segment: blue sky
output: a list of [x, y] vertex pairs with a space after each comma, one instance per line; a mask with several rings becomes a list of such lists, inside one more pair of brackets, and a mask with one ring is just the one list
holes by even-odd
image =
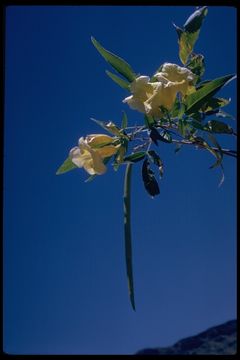
[[[105, 70], [110, 68], [91, 43], [92, 35], [105, 47], [128, 61], [137, 73], [151, 76], [163, 62], [179, 63], [177, 37], [172, 21], [181, 27], [195, 8], [189, 6], [11, 6], [6, 8], [4, 154], [4, 351], [13, 354], [132, 354], [145, 347], [167, 346], [182, 338], [236, 317], [236, 159], [226, 157], [224, 161], [225, 179], [223, 186], [219, 188], [220, 169], [208, 170], [214, 160], [210, 154], [200, 150], [185, 148], [175, 155], [173, 145], [160, 144], [159, 150], [165, 166], [164, 176], [160, 183], [161, 195], [151, 199], [142, 185], [140, 164], [134, 165], [132, 201], [133, 259], [135, 284], [136, 312], [132, 311], [128, 297], [124, 253], [122, 193], [123, 189], [124, 165], [115, 173], [110, 165], [106, 174], [86, 184], [87, 173], [79, 169], [60, 176], [54, 175], [80, 136], [103, 131], [90, 118], [107, 121], [111, 120], [120, 125], [123, 109], [127, 113], [130, 125], [141, 124], [142, 116], [121, 102], [128, 94], [107, 77]], [[194, 51], [204, 54], [206, 63], [205, 80], [236, 72], [236, 8], [216, 6], [210, 8]], [[218, 95], [233, 99], [226, 111], [236, 116], [236, 82], [232, 81]], [[231, 136], [223, 135], [218, 140], [226, 147], [235, 149], [235, 143]], [[235, 120], [227, 119], [229, 124], [235, 128]]]

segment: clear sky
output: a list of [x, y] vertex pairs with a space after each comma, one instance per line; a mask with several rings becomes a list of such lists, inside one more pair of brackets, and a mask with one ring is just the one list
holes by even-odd
[[[104, 71], [112, 69], [97, 52], [90, 40], [91, 34], [105, 47], [128, 61], [137, 73], [151, 76], [164, 61], [181, 64], [178, 55], [177, 34], [171, 22], [181, 26], [196, 8], [189, 6], [13, 6], [6, 9], [5, 80], [4, 168], [4, 351], [13, 354], [132, 354], [145, 347], [167, 346], [184, 337], [189, 336], [236, 317], [236, 160], [227, 156], [224, 161], [225, 183], [218, 188], [221, 174], [219, 169], [208, 170], [215, 160], [207, 151], [184, 148], [175, 155], [173, 145], [161, 144], [159, 150], [165, 166], [164, 176], [160, 183], [161, 194], [153, 199], [143, 189], [140, 164], [135, 165], [133, 171], [132, 211], [133, 253], [136, 311], [132, 310], [128, 296], [124, 250], [122, 193], [125, 165], [115, 172], [110, 165], [106, 174], [86, 183], [87, 173], [80, 169], [58, 176], [54, 175], [80, 136], [104, 132], [90, 118], [121, 123], [122, 110], [126, 110], [130, 125], [141, 124], [143, 116], [121, 102], [128, 94], [107, 77]], [[236, 72], [236, 8], [216, 6], [210, 8], [194, 51], [204, 55], [206, 63], [205, 79], [212, 79]], [[221, 89], [220, 96], [233, 99], [226, 111], [236, 116], [236, 80]], [[223, 147], [235, 148], [235, 143], [231, 136], [223, 135], [218, 138]], [[227, 119], [229, 124], [235, 128], [235, 120]]]

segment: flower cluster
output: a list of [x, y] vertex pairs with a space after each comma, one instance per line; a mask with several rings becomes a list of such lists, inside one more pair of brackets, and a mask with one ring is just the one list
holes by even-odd
[[170, 111], [175, 101], [177, 93], [179, 93], [183, 96], [190, 94], [195, 90], [194, 83], [196, 76], [187, 68], [178, 66], [177, 64], [166, 63], [161, 66], [161, 71], [154, 74], [152, 81], [151, 81], [149, 76], [138, 76], [130, 85], [130, 90], [132, 95], [124, 99], [123, 102], [128, 104], [131, 108], [156, 118], [160, 118], [164, 115], [160, 108], [162, 107]]

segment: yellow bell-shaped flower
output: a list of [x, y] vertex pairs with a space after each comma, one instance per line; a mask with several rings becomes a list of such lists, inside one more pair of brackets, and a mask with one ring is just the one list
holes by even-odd
[[79, 140], [78, 147], [71, 148], [69, 155], [73, 163], [79, 168], [83, 167], [90, 175], [100, 175], [105, 173], [107, 169], [104, 163], [104, 159], [113, 155], [118, 151], [119, 145], [116, 146], [112, 145], [114, 139], [108, 135], [100, 134], [93, 134], [86, 137], [87, 138], [81, 137]]

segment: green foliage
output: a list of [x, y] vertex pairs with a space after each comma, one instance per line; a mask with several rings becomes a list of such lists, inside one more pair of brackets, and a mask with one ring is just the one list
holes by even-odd
[[191, 114], [197, 111], [215, 95], [224, 85], [235, 77], [235, 75], [230, 74], [232, 75], [227, 75], [208, 82], [187, 97], [186, 100], [185, 105], [186, 103], [186, 109], [185, 113], [190, 115]]
[[126, 61], [114, 54], [102, 47], [102, 45], [93, 37], [91, 37], [92, 42], [95, 47], [105, 60], [120, 74], [125, 77], [128, 81], [132, 82], [136, 77], [136, 75], [133, 71], [131, 67]]
[[208, 11], [206, 6], [203, 7], [195, 11], [187, 20], [184, 25], [182, 29], [174, 24], [175, 27], [178, 35], [179, 51], [179, 55], [180, 59], [184, 65], [187, 63], [189, 56], [192, 52], [195, 44], [199, 36], [200, 30], [204, 19], [207, 14]]
[[111, 79], [121, 87], [127, 90], [129, 90], [129, 83], [124, 80], [118, 76], [114, 74], [107, 70], [106, 73]]
[[232, 134], [233, 133], [233, 129], [227, 124], [226, 124], [223, 122], [215, 120], [211, 120], [210, 122], [209, 120], [207, 125], [209, 130], [214, 133], [228, 134]]
[[153, 142], [157, 145], [158, 145], [158, 140], [167, 143], [171, 143], [172, 141], [172, 137], [170, 133], [166, 130], [163, 130], [160, 134], [159, 131], [154, 127], [152, 127], [149, 135]]
[[154, 124], [155, 124], [155, 120], [153, 116], [150, 116], [146, 114], [145, 113], [144, 118], [145, 124], [147, 128], [151, 129]]
[[186, 119], [179, 119], [178, 124], [178, 128], [180, 135], [184, 138], [186, 137], [187, 131], [187, 130], [189, 126], [188, 121], [187, 123]]
[[205, 69], [204, 56], [200, 54], [197, 55], [192, 53], [189, 57], [190, 57], [189, 61], [187, 65], [187, 68], [193, 72], [196, 76], [196, 80], [195, 83], [199, 83], [205, 71]]
[[124, 162], [128, 162], [135, 163], [140, 161], [145, 157], [146, 153], [146, 152], [141, 151], [143, 152], [138, 152], [133, 154], [126, 157], [124, 157]]
[[215, 163], [209, 167], [212, 169], [220, 165], [222, 161], [222, 157], [221, 154], [211, 147], [206, 140], [199, 136], [195, 138], [197, 144], [201, 146], [207, 150], [217, 159]]
[[205, 128], [205, 127], [200, 121], [194, 120], [190, 120], [190, 124], [196, 129], [204, 130]]
[[78, 167], [72, 162], [72, 161], [70, 157], [68, 157], [58, 169], [56, 173], [56, 175], [59, 175], [65, 173], [74, 169]]
[[189, 33], [193, 33], [193, 34], [200, 30], [201, 26], [204, 19], [207, 14], [208, 10], [206, 6], [203, 7], [198, 9], [187, 19], [187, 20], [184, 25], [184, 31], [185, 31]]
[[98, 124], [101, 127], [110, 133], [114, 135], [121, 136], [125, 136], [121, 131], [114, 123], [110, 121], [111, 122], [105, 122], [97, 120], [93, 118], [91, 118], [91, 120]]
[[216, 109], [219, 110], [219, 108], [223, 107], [229, 104], [230, 103], [230, 99], [218, 98], [210, 98], [204, 105], [201, 110], [205, 112], [206, 113], [216, 110]]
[[124, 129], [128, 126], [128, 119], [126, 113], [123, 111], [122, 121], [121, 128]]
[[160, 176], [161, 178], [163, 175], [163, 162], [160, 157], [154, 150], [149, 150], [147, 154], [150, 160], [157, 166], [159, 170]]
[[150, 164], [148, 159], [146, 158], [143, 163], [142, 168], [142, 177], [144, 184], [144, 186], [146, 190], [151, 197], [153, 197], [159, 194], [160, 194], [160, 190], [158, 184], [154, 175], [154, 173], [150, 168]]

